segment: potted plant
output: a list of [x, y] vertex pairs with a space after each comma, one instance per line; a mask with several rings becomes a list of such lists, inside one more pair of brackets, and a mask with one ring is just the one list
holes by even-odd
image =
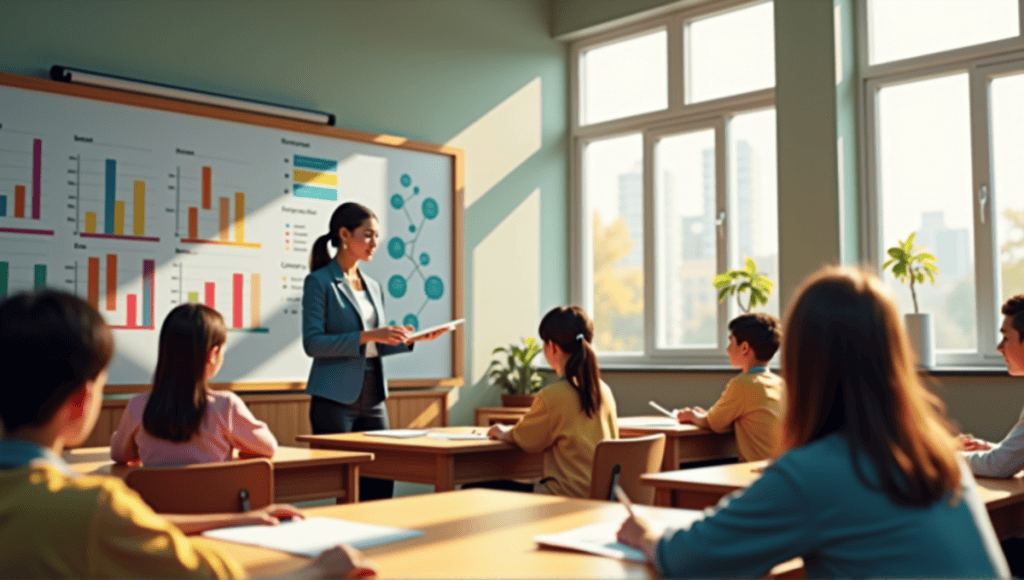
[[[747, 313], [758, 305], [766, 305], [770, 294], [773, 288], [773, 283], [766, 277], [757, 271], [756, 264], [753, 259], [745, 257], [745, 268], [725, 272], [716, 276], [713, 280], [714, 287], [719, 290], [718, 299], [720, 303], [729, 295], [735, 294], [738, 305], [743, 312]], [[750, 292], [746, 307], [742, 301], [743, 294]]]
[[909, 337], [918, 354], [920, 366], [931, 369], [935, 364], [934, 341], [931, 313], [919, 313], [915, 285], [924, 283], [926, 277], [934, 285], [934, 275], [940, 272], [935, 263], [937, 257], [925, 251], [926, 247], [913, 248], [915, 233], [912, 232], [905, 241], [898, 241], [897, 245], [886, 250], [890, 258], [881, 268], [890, 271], [899, 282], [909, 282], [915, 313], [905, 315], [905, 321]]
[[488, 368], [488, 375], [493, 384], [503, 389], [502, 402], [505, 407], [531, 407], [535, 394], [544, 386], [543, 375], [538, 368], [534, 366], [532, 361], [542, 350], [541, 344], [531, 337], [523, 339], [523, 345], [511, 344], [507, 347], [497, 347], [491, 353], [504, 355], [492, 361]]

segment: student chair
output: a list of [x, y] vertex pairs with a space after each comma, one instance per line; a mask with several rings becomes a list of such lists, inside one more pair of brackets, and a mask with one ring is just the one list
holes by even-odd
[[654, 497], [654, 488], [640, 483], [640, 475], [659, 471], [662, 464], [666, 438], [663, 433], [650, 436], [600, 441], [595, 450], [590, 491], [590, 499], [615, 500], [614, 485], [618, 483], [634, 503], [652, 505]]
[[273, 502], [274, 494], [272, 462], [264, 458], [251, 459], [168, 467], [141, 467], [130, 470], [125, 476], [125, 483], [141, 495], [143, 500], [156, 512], [186, 514], [242, 512], [265, 507]]

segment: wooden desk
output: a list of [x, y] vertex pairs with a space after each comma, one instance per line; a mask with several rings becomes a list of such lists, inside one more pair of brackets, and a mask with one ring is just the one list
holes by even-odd
[[677, 471], [681, 463], [732, 458], [738, 457], [735, 438], [732, 432], [718, 433], [688, 424], [673, 423], [671, 419], [663, 416], [641, 416], [637, 417], [618, 417], [620, 438], [645, 436], [661, 433], [666, 435], [666, 444], [662, 467], [662, 471]]
[[[450, 491], [460, 484], [499, 479], [538, 478], [543, 475], [542, 454], [530, 454], [509, 443], [489, 440], [441, 440], [423, 436], [412, 438], [393, 438], [356, 432], [325, 435], [300, 435], [297, 440], [307, 442], [311, 447], [371, 452], [376, 459], [362, 468], [362, 475], [366, 476], [434, 485], [436, 491]], [[481, 428], [463, 427], [434, 428], [439, 432], [464, 433], [474, 430], [481, 433]]]
[[529, 409], [529, 407], [480, 407], [475, 410], [475, 425], [489, 427], [495, 424], [515, 424]]
[[[293, 447], [280, 447], [271, 459], [274, 469], [275, 502], [284, 503], [332, 498], [337, 498], [339, 502], [350, 503], [358, 501], [358, 480], [360, 473], [360, 466], [370, 464], [374, 458], [371, 453], [339, 451]], [[110, 459], [110, 447], [93, 447], [66, 450], [62, 456], [72, 469], [80, 473], [101, 473], [121, 477], [134, 466], [116, 464]]]
[[[757, 470], [767, 465], [767, 460], [735, 464], [713, 466], [643, 475], [641, 479], [642, 483], [656, 487], [655, 505], [691, 509], [702, 509], [715, 505], [723, 497], [737, 490], [745, 489], [760, 477], [761, 473]], [[999, 540], [1024, 535], [1024, 471], [1013, 478], [1001, 479], [976, 477], [980, 497], [986, 507]]]

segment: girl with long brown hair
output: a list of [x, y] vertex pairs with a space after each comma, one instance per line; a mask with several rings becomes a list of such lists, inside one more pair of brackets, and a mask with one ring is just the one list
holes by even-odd
[[642, 549], [666, 577], [762, 576], [775, 564], [801, 555], [808, 577], [1007, 577], [1009, 572], [970, 473], [957, 457], [956, 446], [940, 400], [922, 385], [901, 319], [887, 288], [872, 274], [852, 269], [828, 267], [812, 275], [797, 292], [784, 329], [783, 372], [787, 386], [787, 408], [782, 446], [786, 452], [766, 469], [762, 477], [741, 494], [724, 499], [708, 517], [685, 530], [667, 529], [639, 518], [628, 518], [618, 533], [620, 541]]
[[610, 389], [601, 379], [595, 351], [592, 345], [594, 330], [593, 324], [583, 309], [577, 306], [556, 307], [544, 316], [539, 327], [539, 335], [543, 341], [545, 358], [560, 380], [540, 391], [529, 411], [512, 428], [502, 425], [494, 425], [487, 434], [492, 438], [514, 443], [528, 452], [544, 452], [544, 477], [540, 483], [552, 494], [588, 498], [595, 446], [602, 440], [619, 438], [615, 402]]

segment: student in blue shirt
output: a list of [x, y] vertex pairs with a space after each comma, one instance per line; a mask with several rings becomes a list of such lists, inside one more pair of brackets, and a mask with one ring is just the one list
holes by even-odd
[[1009, 572], [971, 474], [961, 460], [940, 400], [926, 389], [916, 374], [914, 357], [890, 292], [874, 275], [852, 269], [828, 267], [811, 276], [798, 291], [785, 326], [782, 368], [787, 387], [787, 409], [783, 427], [783, 448], [788, 450], [751, 487], [728, 497], [688, 529], [666, 529], [654, 521], [632, 517], [623, 522], [618, 540], [643, 550], [663, 575], [670, 577], [762, 577], [777, 563], [802, 556], [808, 577], [895, 578], [1009, 577]]

